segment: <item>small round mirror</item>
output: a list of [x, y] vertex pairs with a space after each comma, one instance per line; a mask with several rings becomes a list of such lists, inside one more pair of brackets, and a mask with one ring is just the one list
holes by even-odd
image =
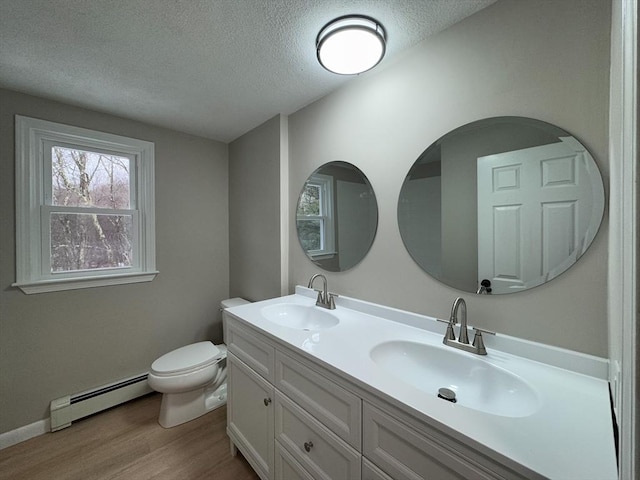
[[550, 281], [568, 269], [583, 255], [594, 239], [602, 220], [605, 202], [602, 178], [594, 160], [585, 147], [568, 132], [542, 121], [519, 117], [496, 117], [473, 122], [448, 133], [426, 149], [413, 165], [402, 186], [398, 206], [398, 223], [404, 244], [413, 259], [424, 271], [445, 284], [466, 292], [500, 294], [519, 292]]
[[325, 164], [312, 173], [304, 184], [298, 201], [296, 223], [300, 244], [310, 260], [324, 270], [336, 272], [348, 270], [360, 262], [367, 254], [373, 242], [377, 228], [378, 212], [375, 194], [366, 176], [355, 166], [346, 162], [336, 161]]

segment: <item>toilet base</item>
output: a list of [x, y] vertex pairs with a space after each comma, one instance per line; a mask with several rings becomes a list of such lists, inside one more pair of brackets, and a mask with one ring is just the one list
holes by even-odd
[[227, 396], [227, 387], [226, 382], [214, 388], [208, 386], [187, 392], [175, 393], [164, 393], [162, 399], [158, 423], [165, 428], [170, 428], [187, 422], [195, 419], [209, 412], [226, 404]]

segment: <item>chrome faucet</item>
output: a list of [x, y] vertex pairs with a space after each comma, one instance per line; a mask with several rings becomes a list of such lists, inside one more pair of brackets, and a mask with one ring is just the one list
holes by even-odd
[[316, 278], [320, 277], [323, 282], [323, 290], [317, 290], [318, 294], [316, 304], [316, 306], [332, 310], [336, 308], [335, 299], [338, 295], [332, 293], [328, 293], [327, 288], [327, 281], [325, 276], [321, 274], [314, 274], [309, 281], [308, 288], [313, 288], [313, 284]]
[[[452, 306], [450, 318], [448, 322], [438, 319], [439, 321], [448, 323], [447, 329], [443, 341], [444, 344], [449, 346], [480, 355], [486, 355], [487, 353], [482, 336], [482, 332], [495, 335], [495, 332], [473, 327], [475, 334], [472, 344], [469, 344], [467, 328], [467, 314], [466, 303], [462, 297], [457, 297]], [[459, 336], [457, 340], [454, 331], [454, 327], [458, 322], [458, 316], [460, 316], [460, 323]]]

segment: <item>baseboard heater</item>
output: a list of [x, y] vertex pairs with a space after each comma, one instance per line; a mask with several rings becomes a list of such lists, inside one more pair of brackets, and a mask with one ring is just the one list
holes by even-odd
[[52, 432], [63, 429], [70, 426], [72, 422], [147, 394], [153, 391], [148, 385], [147, 379], [148, 373], [138, 375], [128, 378], [88, 391], [62, 397], [50, 402], [50, 420]]

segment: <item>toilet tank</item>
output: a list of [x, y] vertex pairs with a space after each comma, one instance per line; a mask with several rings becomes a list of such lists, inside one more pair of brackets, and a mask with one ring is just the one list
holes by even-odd
[[[249, 301], [239, 297], [234, 297], [236, 298], [226, 299], [221, 301], [220, 306], [220, 311], [233, 307], [242, 305], [250, 303]], [[227, 334], [226, 333], [226, 324], [223, 319], [223, 338], [226, 345]]]
[[233, 307], [250, 303], [249, 301], [239, 297], [234, 298], [222, 300], [220, 305], [221, 309], [225, 309]]

